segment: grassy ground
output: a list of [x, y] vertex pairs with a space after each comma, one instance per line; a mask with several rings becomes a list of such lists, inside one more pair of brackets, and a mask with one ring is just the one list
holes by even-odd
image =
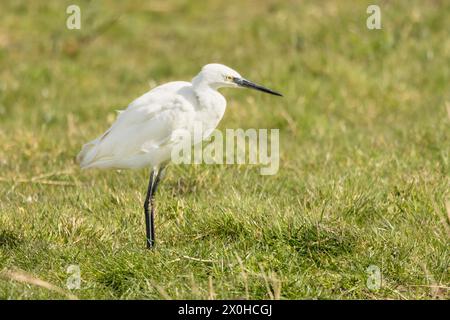
[[[160, 1], [127, 3], [107, 1], [2, 1], [0, 16], [0, 244], [0, 299], [66, 298], [65, 294], [30, 283], [41, 279], [67, 291], [68, 265], [79, 265], [81, 272], [81, 288], [70, 292], [80, 298], [276, 298], [287, 299], [320, 298], [368, 299], [449, 298], [449, 160], [450, 2], [443, 1]], [[191, 79], [204, 63], [221, 62], [234, 68], [245, 76], [284, 93], [284, 99], [242, 90], [222, 90], [228, 99], [228, 110], [219, 128], [280, 128], [281, 148], [280, 172], [273, 176], [261, 176], [255, 166], [171, 166], [157, 197], [157, 250], [147, 251], [144, 247], [144, 220], [142, 206], [148, 175], [147, 171], [80, 171], [74, 159], [82, 144], [105, 130], [115, 117], [115, 112], [156, 84], [172, 80]], [[82, 9], [82, 30], [66, 30], [66, 6], [76, 2]], [[367, 5], [376, 3], [382, 10], [382, 30], [366, 29]], [[381, 270], [381, 288], [372, 291], [366, 284], [371, 264]]]

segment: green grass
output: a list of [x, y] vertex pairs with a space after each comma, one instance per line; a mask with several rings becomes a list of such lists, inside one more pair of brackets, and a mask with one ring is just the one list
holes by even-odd
[[[450, 3], [446, 1], [182, 1], [147, 2], [77, 1], [82, 11], [82, 30], [66, 30], [66, 7], [75, 1], [10, 1], [3, 1], [0, 13], [0, 271], [0, 299], [31, 299], [64, 298], [60, 293], [12, 279], [6, 271], [19, 270], [65, 289], [69, 264], [81, 267], [81, 289], [70, 292], [85, 299], [243, 298], [319, 299], [418, 299], [449, 298], [449, 190], [450, 38]], [[143, 203], [148, 171], [80, 171], [74, 159], [82, 144], [104, 131], [115, 118], [115, 112], [156, 84], [193, 77], [204, 63], [219, 62], [235, 68], [244, 76], [284, 93], [284, 99], [243, 90], [223, 90], [229, 106], [219, 128], [280, 128], [281, 147], [280, 171], [275, 176], [261, 176], [255, 166], [171, 166], [157, 196], [157, 249], [145, 250]], [[367, 5], [380, 4], [383, 30], [366, 29]], [[368, 266], [377, 265], [383, 274], [380, 290], [367, 289]]]

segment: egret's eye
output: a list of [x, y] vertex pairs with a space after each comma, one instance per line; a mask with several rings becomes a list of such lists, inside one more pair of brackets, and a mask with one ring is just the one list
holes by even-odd
[[231, 76], [225, 76], [225, 79], [228, 81], [232, 81], [233, 77]]

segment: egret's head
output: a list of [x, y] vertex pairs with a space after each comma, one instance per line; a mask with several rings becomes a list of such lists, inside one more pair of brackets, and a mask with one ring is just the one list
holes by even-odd
[[208, 64], [203, 67], [201, 71], [195, 79], [194, 77], [194, 81], [199, 81], [206, 82], [210, 86], [216, 89], [223, 87], [244, 87], [253, 89], [265, 92], [271, 94], [275, 95], [282, 96], [281, 94], [251, 82], [241, 77], [239, 73], [232, 69], [224, 65], [220, 64]]

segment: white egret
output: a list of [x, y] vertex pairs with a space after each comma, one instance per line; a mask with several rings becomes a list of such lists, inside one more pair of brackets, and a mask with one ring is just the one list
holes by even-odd
[[204, 66], [198, 75], [192, 79], [192, 82], [178, 81], [166, 83], [151, 90], [135, 100], [125, 110], [120, 112], [117, 119], [107, 131], [97, 138], [84, 145], [77, 157], [82, 169], [95, 168], [113, 168], [117, 169], [132, 168], [151, 168], [151, 172], [144, 205], [146, 228], [147, 248], [153, 247], [155, 239], [154, 226], [154, 196], [165, 168], [171, 157], [171, 152], [179, 141], [176, 133], [180, 130], [192, 131], [195, 123], [201, 123], [204, 131], [203, 139], [207, 138], [216, 127], [223, 116], [226, 106], [226, 99], [216, 90], [222, 87], [243, 87], [255, 89], [271, 94], [281, 96], [281, 94], [251, 82], [241, 77], [239, 73], [228, 67], [220, 64], [209, 64]]

